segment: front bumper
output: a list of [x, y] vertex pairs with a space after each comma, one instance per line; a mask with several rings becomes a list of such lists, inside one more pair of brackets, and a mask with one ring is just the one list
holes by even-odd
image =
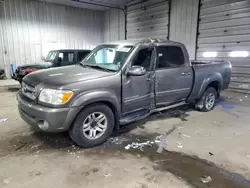
[[23, 96], [22, 95], [20, 90], [17, 95], [18, 107], [21, 118], [26, 122], [31, 125], [34, 129], [41, 130], [38, 125], [39, 122], [44, 121], [48, 122], [49, 126], [48, 129], [41, 131], [48, 132], [63, 132], [68, 131], [77, 114], [79, 113], [81, 109], [79, 108], [51, 108], [40, 105], [33, 102]]

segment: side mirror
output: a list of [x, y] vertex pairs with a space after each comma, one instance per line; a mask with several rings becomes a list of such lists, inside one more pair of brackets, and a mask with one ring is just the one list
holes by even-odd
[[58, 57], [58, 61], [59, 63], [63, 60], [62, 59], [61, 57]]
[[145, 75], [146, 71], [146, 69], [144, 67], [140, 66], [132, 66], [129, 71], [128, 74], [128, 75], [135, 76], [141, 76]]
[[42, 61], [45, 61], [45, 57], [43, 55], [41, 58]]

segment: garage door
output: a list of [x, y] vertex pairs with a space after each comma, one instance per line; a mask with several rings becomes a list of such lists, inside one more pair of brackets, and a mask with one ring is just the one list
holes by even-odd
[[169, 1], [163, 0], [149, 0], [142, 3], [135, 3], [131, 6], [128, 6], [127, 23], [127, 38], [130, 39], [134, 39], [155, 38], [168, 38], [169, 8]]
[[197, 59], [207, 60], [211, 59], [222, 60], [230, 60], [233, 66], [233, 70], [232, 81], [230, 87], [233, 90], [246, 93], [250, 93], [250, 0], [201, 0], [200, 8], [199, 25], [198, 36], [197, 55]]

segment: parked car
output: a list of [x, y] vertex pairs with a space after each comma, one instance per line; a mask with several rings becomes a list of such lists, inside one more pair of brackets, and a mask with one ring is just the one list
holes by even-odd
[[24, 76], [25, 76], [28, 74], [37, 70], [50, 68], [54, 67], [67, 66], [75, 64], [80, 62], [87, 54], [91, 52], [90, 50], [56, 50], [54, 51], [50, 51], [47, 56], [47, 57], [43, 59], [43, 62], [39, 64], [31, 64], [20, 66], [18, 66], [13, 76], [13, 78], [21, 83]]
[[196, 104], [196, 108], [205, 112], [212, 110], [214, 108], [216, 100], [219, 97], [221, 90], [228, 88], [231, 76], [231, 66], [230, 62], [212, 62], [194, 61], [190, 62], [188, 53], [186, 48], [183, 44], [166, 40], [157, 40], [133, 41], [125, 41], [103, 44], [96, 47], [80, 64], [61, 68], [35, 72], [25, 77], [22, 85], [22, 89], [17, 96], [19, 112], [24, 121], [38, 129], [47, 132], [57, 132], [68, 131], [73, 141], [81, 147], [90, 147], [98, 145], [104, 142], [110, 135], [114, 129], [118, 129], [123, 125], [143, 119], [156, 112], [180, 106], [189, 103]]
[[0, 80], [6, 79], [5, 70], [4, 69], [0, 69]]

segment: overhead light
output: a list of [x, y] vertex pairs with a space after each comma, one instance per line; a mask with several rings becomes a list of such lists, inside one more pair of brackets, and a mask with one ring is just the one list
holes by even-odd
[[249, 56], [249, 52], [247, 51], [233, 51], [229, 53], [229, 56], [232, 57], [248, 57]]
[[203, 57], [207, 57], [205, 58], [212, 57], [217, 57], [218, 52], [217, 54], [217, 52], [211, 52], [213, 51], [209, 52], [203, 52]]

